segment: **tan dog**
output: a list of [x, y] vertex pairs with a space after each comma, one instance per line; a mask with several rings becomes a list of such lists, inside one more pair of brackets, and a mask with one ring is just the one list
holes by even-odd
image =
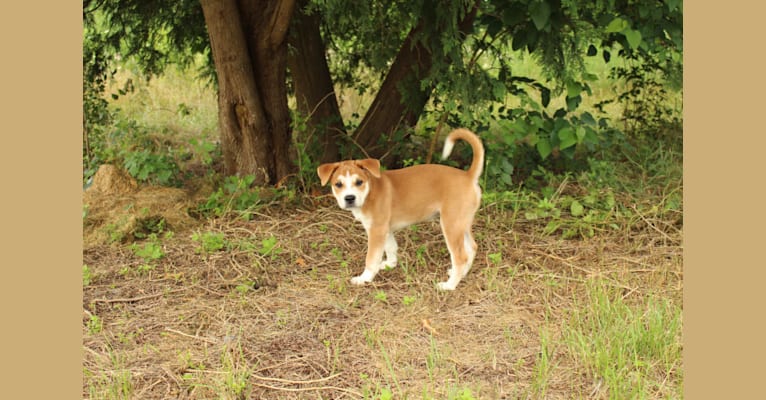
[[[478, 179], [482, 172], [484, 159], [484, 148], [478, 136], [466, 129], [456, 129], [449, 134], [444, 145], [443, 158], [448, 158], [456, 140], [461, 139], [469, 142], [473, 151], [473, 158], [470, 168], [466, 171], [439, 164], [426, 164], [380, 172], [380, 162], [374, 159], [352, 160], [320, 165], [317, 170], [322, 186], [332, 180], [332, 192], [341, 208], [350, 210], [363, 225], [369, 238], [364, 273], [351, 279], [352, 284], [361, 285], [371, 281], [383, 266], [394, 267], [397, 261], [397, 244], [393, 235], [395, 231], [440, 214], [440, 223], [451, 257], [451, 267], [448, 281], [438, 283], [438, 289], [453, 290], [470, 269], [476, 252], [477, 246], [471, 232], [474, 215], [480, 205], [481, 195]], [[382, 260], [384, 252], [386, 259]]]

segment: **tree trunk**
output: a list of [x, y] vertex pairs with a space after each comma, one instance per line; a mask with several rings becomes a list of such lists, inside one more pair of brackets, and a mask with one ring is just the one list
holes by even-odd
[[201, 0], [218, 79], [219, 124], [224, 162], [224, 174], [229, 175], [255, 175], [257, 185], [273, 184], [289, 174], [292, 164], [289, 157], [290, 129], [285, 85], [286, 47], [285, 37], [292, 11], [293, 1], [271, 1]]
[[306, 123], [306, 131], [302, 139], [306, 141], [306, 149], [318, 148], [318, 162], [323, 163], [336, 161], [340, 158], [338, 144], [346, 134], [329, 70], [326, 57], [326, 49], [320, 33], [320, 15], [306, 15], [303, 10], [308, 1], [304, 0], [299, 2], [292, 23], [288, 41], [292, 48], [288, 53], [288, 66], [292, 77], [297, 104], [297, 110]]
[[246, 30], [251, 58], [255, 60], [255, 71], [256, 87], [263, 101], [265, 114], [268, 121], [268, 133], [272, 144], [271, 148], [277, 182], [291, 173], [293, 164], [290, 152], [291, 132], [286, 83], [287, 35], [296, 0], [240, 0], [240, 7], [243, 11], [244, 23]]
[[[369, 152], [370, 157], [379, 158], [384, 155], [390, 146], [381, 142], [383, 138], [388, 142], [392, 141], [397, 130], [413, 127], [417, 122], [431, 94], [432, 86], [422, 88], [420, 82], [428, 76], [433, 64], [432, 54], [422, 41], [416, 39], [423, 29], [424, 24], [429, 23], [421, 17], [419, 23], [411, 30], [400, 49], [375, 98], [356, 131], [356, 141]], [[459, 23], [460, 32], [467, 32], [471, 27], [478, 8], [478, 1], [469, 7], [471, 7]], [[410, 91], [406, 99], [399, 87], [407, 87]], [[425, 1], [424, 9], [438, 6]]]

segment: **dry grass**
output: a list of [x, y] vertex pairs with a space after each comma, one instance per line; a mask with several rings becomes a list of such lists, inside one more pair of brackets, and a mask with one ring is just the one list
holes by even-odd
[[[357, 398], [548, 398], [552, 399], [621, 397], [605, 386], [603, 379], [568, 347], [565, 332], [594, 281], [608, 288], [618, 299], [638, 310], [646, 309], [649, 299], [660, 298], [680, 309], [682, 286], [682, 253], [680, 232], [648, 217], [626, 230], [604, 232], [591, 239], [566, 240], [540, 234], [543, 223], [523, 220], [488, 204], [479, 211], [475, 228], [480, 248], [473, 269], [454, 292], [437, 292], [435, 283], [445, 278], [449, 259], [435, 220], [398, 233], [400, 266], [380, 273], [371, 286], [353, 287], [347, 281], [363, 268], [365, 237], [362, 227], [325, 197], [306, 207], [270, 207], [252, 220], [216, 219], [197, 226], [194, 231], [224, 233], [226, 246], [222, 251], [199, 252], [200, 241], [192, 240], [192, 231], [176, 231], [171, 238], [158, 239], [165, 254], [148, 269], [138, 268], [147, 263], [126, 245], [95, 245], [84, 249], [84, 261], [92, 274], [83, 294], [84, 397], [152, 399], [244, 398], [261, 399], [321, 398], [326, 399]], [[646, 391], [653, 398], [681, 397], [680, 356], [676, 368], [655, 367]], [[267, 254], [262, 240], [274, 237], [277, 245]]]

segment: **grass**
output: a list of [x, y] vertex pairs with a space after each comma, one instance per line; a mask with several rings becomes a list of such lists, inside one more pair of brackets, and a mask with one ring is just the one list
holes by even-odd
[[110, 103], [110, 108], [126, 116], [139, 125], [161, 132], [169, 132], [189, 138], [205, 137], [213, 141], [217, 140], [218, 122], [215, 90], [204, 81], [195, 79], [195, 70], [181, 70], [171, 65], [163, 75], [147, 80], [142, 78], [135, 63], [127, 61], [117, 66], [117, 73], [112, 84], [107, 90], [112, 94], [129, 83], [134, 89]]
[[[338, 398], [395, 399], [596, 398], [683, 398], [681, 330], [682, 302], [682, 156], [675, 146], [662, 144], [624, 151], [621, 157], [593, 162], [589, 170], [575, 176], [545, 176], [547, 186], [538, 191], [486, 192], [474, 228], [479, 249], [473, 269], [453, 293], [438, 292], [433, 284], [445, 278], [449, 260], [436, 220], [399, 232], [399, 265], [380, 274], [371, 285], [356, 288], [347, 281], [362, 270], [365, 248], [364, 230], [327, 195], [265, 201], [231, 182], [220, 198], [207, 198], [211, 216], [198, 226], [173, 233], [167, 225], [129, 245], [120, 234], [112, 243], [86, 245], [83, 254], [83, 294], [84, 398], [115, 399], [140, 398]], [[178, 144], [200, 136], [214, 142], [215, 96], [177, 71], [155, 80], [111, 104], [121, 109], [121, 118], [133, 118], [147, 129], [156, 129]], [[238, 210], [238, 198], [248, 217], [225, 211]], [[195, 111], [186, 115], [181, 104]], [[84, 212], [84, 223], [94, 216]]]
[[[590, 281], [583, 299], [578, 299], [571, 311], [571, 317], [564, 329], [564, 342], [570, 353], [587, 368], [593, 379], [604, 384], [598, 389], [609, 392], [609, 398], [652, 398], [667, 391], [666, 383], [680, 373], [681, 345], [681, 309], [670, 300], [651, 296], [635, 306], [628, 305], [616, 290], [599, 281]], [[668, 392], [671, 397], [682, 398], [681, 390]]]
[[[165, 251], [154, 274], [119, 275], [120, 266], [134, 262], [124, 257], [125, 246], [98, 246], [85, 249], [85, 263], [96, 273], [84, 291], [84, 307], [99, 318], [100, 324], [86, 319], [83, 336], [87, 368], [94, 373], [84, 382], [86, 396], [90, 385], [104, 385], [98, 374], [115, 369], [102, 350], [109, 347], [124, 358], [121, 368], [130, 372], [133, 392], [144, 391], [141, 398], [161, 398], [167, 393], [184, 393], [191, 398], [214, 397], [223, 392], [248, 398], [301, 398], [306, 395], [334, 398], [412, 398], [484, 398], [567, 398], [578, 397], [621, 398], [627, 393], [639, 398], [672, 398], [681, 396], [680, 347], [681, 248], [678, 233], [667, 232], [675, 241], [664, 243], [664, 237], [647, 226], [628, 235], [620, 231], [584, 239], [564, 240], [555, 235], [542, 235], [540, 221], [516, 220], [515, 238], [506, 236], [507, 215], [485, 209], [482, 214], [492, 213], [490, 224], [480, 219], [475, 229], [484, 233], [475, 267], [454, 293], [440, 293], [433, 286], [446, 272], [449, 257], [440, 253], [441, 239], [437, 222], [422, 224], [415, 241], [406, 231], [399, 239], [401, 263], [414, 265], [417, 248], [427, 243], [421, 256], [429, 262], [405, 272], [401, 267], [380, 273], [373, 285], [359, 288], [346, 283], [361, 267], [364, 254], [363, 229], [329, 201], [313, 211], [272, 210], [249, 222], [238, 219], [211, 221], [205, 229], [234, 241], [273, 237], [283, 250], [279, 257], [232, 248], [209, 255], [194, 253], [199, 243], [180, 233], [163, 242]], [[328, 236], [350, 265], [344, 268], [330, 250], [306, 245]], [[187, 362], [175, 355], [185, 351]], [[502, 248], [502, 259], [492, 255]], [[146, 352], [146, 343], [158, 351]], [[332, 227], [322, 233], [321, 223]], [[237, 289], [247, 281], [247, 290]]]

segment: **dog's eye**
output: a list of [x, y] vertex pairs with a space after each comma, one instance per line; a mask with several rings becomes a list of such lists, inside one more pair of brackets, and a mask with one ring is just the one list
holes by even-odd
[[337, 188], [342, 188], [343, 184], [339, 181], [337, 182], [333, 185]]
[[362, 180], [356, 180], [355, 184], [357, 185], [355, 186], [360, 186], [364, 183], [363, 182]]

